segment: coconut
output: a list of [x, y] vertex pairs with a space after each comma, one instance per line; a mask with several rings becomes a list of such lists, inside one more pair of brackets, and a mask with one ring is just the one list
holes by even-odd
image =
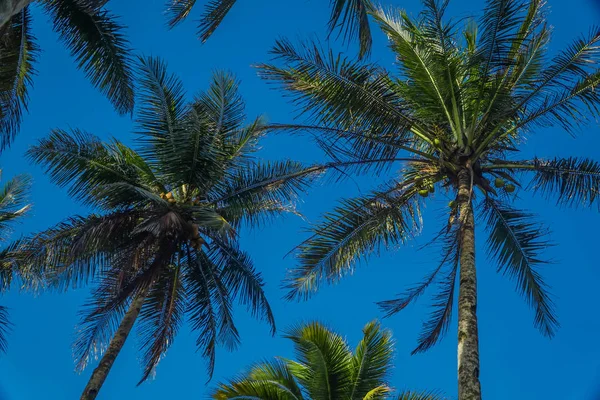
[[437, 138], [434, 139], [434, 143], [437, 147], [438, 146], [441, 144], [441, 140]]
[[432, 183], [429, 187], [429, 191], [430, 193], [434, 193], [435, 191], [435, 187]]
[[173, 198], [173, 194], [172, 192], [168, 192], [165, 197], [169, 200]]
[[172, 204], [176, 202], [177, 201], [173, 198], [168, 198], [167, 201]]
[[505, 188], [506, 192], [511, 193], [515, 191], [516, 187], [514, 185], [510, 184], [506, 185]]
[[417, 192], [423, 197], [427, 197], [429, 193], [429, 190], [427, 189], [422, 189]]
[[500, 178], [496, 178], [494, 182], [494, 184], [496, 188], [500, 188], [506, 185], [504, 180]]
[[456, 204], [457, 203], [453, 200], [449, 202], [448, 205], [450, 208], [454, 208]]

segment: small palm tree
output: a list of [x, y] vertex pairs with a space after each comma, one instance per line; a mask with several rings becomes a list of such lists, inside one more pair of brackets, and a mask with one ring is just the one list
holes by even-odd
[[394, 350], [391, 333], [387, 330], [382, 330], [378, 322], [369, 322], [363, 329], [363, 337], [353, 353], [345, 339], [318, 322], [312, 322], [299, 325], [289, 330], [285, 337], [293, 341], [298, 361], [279, 358], [257, 364], [235, 379], [219, 385], [211, 397], [216, 400], [239, 399], [283, 400], [381, 400], [394, 398], [400, 400], [435, 400], [441, 398], [433, 393], [404, 392], [393, 397], [389, 379]]
[[[128, 42], [123, 35], [123, 27], [112, 14], [105, 9], [106, 0], [36, 0], [51, 17], [55, 30], [87, 77], [111, 102], [120, 114], [130, 113], [133, 109], [133, 75], [130, 63]], [[2, 0], [0, 4], [0, 132], [0, 150], [9, 145], [18, 132], [23, 114], [27, 109], [29, 88], [32, 84], [33, 76], [35, 72], [34, 65], [40, 50], [31, 31], [31, 19], [29, 9], [33, 0]]]
[[[371, 0], [330, 0], [332, 11], [328, 26], [330, 34], [339, 29], [340, 33], [347, 39], [358, 38], [360, 46], [360, 55], [363, 56], [369, 53], [372, 41], [368, 17], [368, 11], [372, 6]], [[198, 26], [198, 34], [202, 42], [206, 42], [222, 22], [238, 0], [208, 0]], [[168, 0], [169, 27], [173, 28], [187, 18], [198, 0]]]
[[[30, 189], [30, 178], [26, 175], [19, 175], [4, 184], [0, 191], [0, 240], [5, 242], [12, 231], [11, 224], [17, 221], [27, 213], [31, 206], [27, 203], [27, 199]], [[19, 240], [10, 244], [0, 251], [0, 290], [5, 291], [9, 289], [12, 282], [15, 278], [19, 279], [18, 268], [19, 264], [24, 255], [20, 250], [21, 246]], [[0, 351], [5, 353], [7, 346], [7, 342], [6, 337], [10, 329], [10, 323], [8, 319], [8, 311], [6, 307], [0, 306]]]
[[274, 332], [275, 324], [271, 310], [263, 291], [263, 282], [247, 254], [238, 247], [236, 232], [243, 223], [256, 226], [283, 212], [293, 212], [292, 201], [324, 168], [306, 167], [294, 161], [259, 162], [252, 156], [265, 125], [259, 118], [245, 126], [244, 104], [238, 93], [238, 84], [230, 75], [217, 72], [208, 90], [187, 104], [181, 81], [167, 73], [165, 63], [149, 57], [140, 61], [138, 132], [138, 152], [115, 139], [105, 144], [92, 135], [76, 130], [69, 133], [57, 129], [28, 151], [29, 158], [46, 167], [54, 183], [69, 187], [71, 196], [99, 210], [99, 214], [72, 217], [27, 241], [32, 254], [27, 261], [30, 268], [43, 272], [50, 282], [60, 286], [75, 286], [94, 280], [99, 283], [84, 314], [74, 349], [78, 369], [83, 369], [96, 352], [104, 353], [83, 394], [82, 399], [95, 399], [135, 322], [142, 334], [141, 348], [144, 371], [140, 383], [149, 377], [167, 350], [186, 316], [197, 334], [197, 346], [208, 360], [210, 375], [213, 369], [217, 343], [233, 349], [239, 340], [231, 305], [236, 299], [255, 316], [266, 320]]
[[520, 190], [556, 199], [559, 205], [600, 205], [600, 162], [574, 157], [548, 159], [520, 157], [524, 139], [536, 127], [558, 126], [571, 133], [599, 115], [600, 93], [596, 88], [600, 82], [600, 30], [595, 30], [552, 58], [546, 56], [550, 35], [541, 0], [488, 0], [479, 24], [472, 21], [462, 24], [443, 17], [448, 1], [425, 0], [423, 11], [415, 21], [402, 11], [377, 9], [372, 14], [383, 30], [397, 59], [397, 77], [374, 64], [352, 60], [307, 42], [298, 48], [285, 40], [278, 41], [272, 53], [286, 65], [261, 65], [261, 76], [282, 85], [311, 118], [307, 125], [279, 125], [271, 128], [310, 133], [334, 161], [369, 160], [374, 162], [354, 165], [358, 173], [384, 173], [403, 163], [402, 170], [390, 176], [388, 182], [370, 194], [342, 201], [297, 249], [300, 265], [289, 275], [289, 298], [306, 298], [324, 281], [335, 283], [360, 260], [382, 248], [391, 248], [412, 238], [421, 226], [421, 205], [443, 196], [450, 199], [446, 219], [435, 242], [442, 246], [441, 263], [419, 284], [410, 288], [396, 299], [380, 303], [387, 316], [398, 312], [420, 297], [433, 282], [439, 284], [430, 321], [426, 322], [415, 352], [425, 351], [435, 344], [448, 329], [458, 283], [458, 390], [460, 400], [480, 399], [475, 234], [476, 221], [487, 228], [486, 246], [490, 257], [496, 261], [500, 272], [510, 277], [535, 311], [534, 325], [550, 338], [558, 326], [550, 294], [540, 272], [545, 262], [540, 255], [547, 245], [546, 231], [531, 214], [514, 207]]

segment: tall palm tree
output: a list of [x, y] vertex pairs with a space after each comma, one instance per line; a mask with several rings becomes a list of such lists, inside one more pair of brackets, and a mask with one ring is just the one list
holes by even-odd
[[[51, 18], [55, 30], [89, 80], [111, 101], [117, 111], [122, 114], [131, 113], [133, 109], [133, 83], [128, 42], [123, 34], [123, 27], [113, 15], [105, 9], [106, 0], [36, 0]], [[2, 0], [0, 7], [0, 149], [6, 148], [18, 132], [22, 117], [27, 108], [29, 90], [35, 73], [34, 64], [40, 51], [32, 32], [30, 10], [32, 0]]]
[[318, 322], [300, 324], [289, 330], [285, 337], [293, 342], [298, 361], [280, 358], [256, 364], [238, 377], [226, 383], [221, 383], [211, 397], [216, 400], [239, 399], [283, 400], [381, 400], [394, 398], [400, 400], [435, 400], [441, 398], [433, 393], [404, 392], [392, 397], [393, 390], [388, 382], [393, 359], [394, 346], [391, 334], [388, 330], [382, 330], [378, 322], [369, 322], [363, 329], [363, 337], [353, 353], [345, 339]]
[[216, 73], [207, 91], [187, 103], [182, 84], [175, 76], [168, 74], [164, 63], [154, 58], [140, 59], [137, 151], [114, 139], [106, 143], [85, 132], [56, 130], [28, 151], [29, 158], [46, 168], [52, 180], [60, 186], [69, 188], [69, 195], [98, 210], [97, 214], [73, 217], [27, 240], [31, 254], [26, 265], [43, 273], [50, 282], [60, 287], [77, 286], [90, 281], [98, 282], [92, 298], [85, 310], [74, 346], [77, 368], [81, 370], [96, 353], [104, 353], [81, 398], [95, 399], [135, 322], [140, 330], [143, 373], [140, 383], [150, 376], [172, 342], [185, 317], [190, 319], [192, 328], [197, 334], [197, 345], [207, 359], [210, 375], [215, 362], [215, 348], [219, 343], [232, 350], [240, 342], [232, 312], [234, 299], [248, 308], [252, 315], [266, 320], [274, 332], [275, 324], [272, 312], [263, 292], [263, 281], [247, 254], [239, 248], [236, 231], [244, 224], [256, 226], [283, 212], [293, 212], [293, 200], [325, 167], [306, 167], [294, 161], [260, 162], [252, 156], [265, 127], [260, 117], [245, 126], [244, 104], [238, 92], [238, 82], [228, 74]]
[[[284, 65], [261, 65], [261, 76], [280, 85], [292, 95], [300, 110], [310, 117], [306, 125], [280, 125], [272, 128], [309, 133], [334, 161], [382, 159], [380, 163], [356, 164], [358, 173], [382, 174], [393, 171], [383, 186], [359, 197], [343, 200], [334, 210], [324, 215], [324, 221], [312, 229], [312, 235], [297, 248], [299, 266], [291, 272], [288, 282], [290, 299], [308, 297], [323, 281], [334, 283], [353, 269], [356, 263], [381, 249], [394, 247], [411, 239], [421, 227], [421, 205], [441, 197], [451, 198], [446, 219], [435, 241], [441, 248], [441, 262], [417, 285], [411, 287], [397, 298], [379, 304], [387, 316], [398, 312], [420, 297], [433, 282], [439, 285], [430, 320], [426, 321], [415, 352], [426, 351], [442, 337], [450, 325], [456, 283], [458, 288], [458, 391], [460, 400], [480, 399], [475, 242], [476, 221], [487, 229], [486, 245], [488, 254], [498, 265], [498, 270], [515, 281], [517, 289], [535, 311], [534, 325], [545, 335], [551, 337], [558, 326], [551, 296], [540, 272], [545, 263], [541, 254], [548, 244], [545, 230], [531, 214], [516, 207], [519, 190], [554, 199], [561, 205], [600, 206], [600, 162], [589, 159], [571, 157], [547, 159], [521, 156], [524, 138], [537, 127], [558, 126], [570, 134], [599, 115], [600, 93], [596, 88], [600, 81], [600, 30], [596, 29], [550, 59], [546, 53], [550, 37], [542, 0], [488, 0], [479, 22], [447, 21], [444, 14], [448, 1], [424, 0], [424, 11], [414, 20], [403, 11], [376, 9], [372, 14], [387, 37], [398, 62], [396, 76], [373, 64], [352, 60], [309, 43], [296, 46], [285, 40], [278, 41], [272, 52]], [[407, 156], [399, 172], [397, 155]]]
[[[372, 0], [329, 0], [332, 10], [328, 25], [330, 36], [335, 30], [347, 40], [358, 39], [361, 57], [366, 55], [370, 52], [372, 41], [368, 16], [368, 10], [372, 8]], [[206, 4], [198, 26], [198, 34], [202, 42], [206, 42], [222, 22], [238, 0], [207, 0]], [[173, 28], [187, 18], [198, 0], [169, 0], [167, 11], [169, 18], [168, 25]]]
[[[30, 177], [26, 175], [20, 175], [13, 178], [4, 184], [0, 190], [0, 241], [7, 241], [12, 230], [11, 225], [20, 220], [29, 210], [30, 206], [27, 202], [30, 189]], [[19, 279], [18, 266], [24, 255], [20, 250], [20, 240], [10, 244], [0, 251], [0, 291], [7, 291], [14, 279]], [[7, 339], [6, 337], [10, 330], [10, 323], [8, 317], [8, 311], [6, 307], [0, 305], [0, 352], [5, 352], [7, 347]]]

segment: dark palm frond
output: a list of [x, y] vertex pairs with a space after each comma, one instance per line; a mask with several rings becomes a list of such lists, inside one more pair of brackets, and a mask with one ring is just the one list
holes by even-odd
[[30, 209], [31, 205], [27, 203], [31, 186], [31, 177], [27, 175], [19, 175], [6, 182], [0, 189], [0, 240], [6, 240], [11, 231], [11, 224], [27, 213]]
[[597, 202], [600, 209], [600, 163], [590, 159], [571, 157], [569, 158], [556, 158], [552, 160], [546, 160], [536, 159], [529, 165], [534, 171], [534, 176], [530, 186], [534, 189], [549, 197], [556, 196], [558, 204], [573, 206], [584, 204], [591, 206]]
[[6, 31], [0, 38], [0, 129], [2, 133], [0, 140], [0, 150], [5, 149], [12, 141], [18, 132], [23, 113], [27, 111], [28, 95], [28, 90], [32, 85], [32, 77], [35, 72], [33, 65], [37, 58], [39, 50], [31, 32], [31, 19], [28, 6], [15, 15], [10, 21]]
[[9, 289], [11, 284], [14, 279], [19, 279], [20, 283], [25, 287], [32, 286], [29, 281], [29, 276], [27, 270], [22, 268], [27, 253], [24, 248], [24, 241], [20, 239], [12, 242], [2, 249], [0, 251], [0, 292], [2, 292]]
[[258, 65], [260, 76], [269, 81], [273, 81], [288, 90], [302, 113], [307, 114], [318, 124], [352, 130], [378, 128], [382, 135], [391, 134], [406, 138], [408, 128], [416, 123], [410, 114], [404, 101], [393, 89], [393, 85], [387, 73], [376, 65], [353, 61], [339, 54], [321, 49], [317, 43], [309, 42], [301, 43], [298, 49], [286, 40], [278, 40], [272, 51], [275, 58], [284, 61], [288, 67], [280, 68], [270, 64]]
[[196, 3], [196, 0], [169, 0], [168, 3], [167, 14], [169, 15], [169, 19], [168, 24], [172, 28], [187, 18], [192, 9]]
[[263, 289], [264, 282], [260, 273], [256, 271], [249, 256], [234, 245], [225, 242], [216, 238], [213, 242], [210, 250], [207, 255], [220, 270], [220, 278], [232, 298], [238, 300], [242, 305], [246, 306], [254, 317], [267, 321], [270, 326], [272, 335], [276, 330], [275, 319], [272, 311]]
[[357, 38], [360, 46], [359, 55], [361, 58], [368, 55], [371, 51], [372, 39], [369, 23], [369, 12], [373, 10], [373, 5], [371, 0], [330, 0], [332, 7], [332, 11], [329, 23], [329, 28], [330, 34], [338, 28], [340, 33], [347, 40]]
[[379, 388], [379, 392], [389, 390], [386, 385], [394, 353], [392, 336], [390, 331], [382, 329], [381, 325], [378, 322], [374, 321], [367, 324], [363, 329], [363, 338], [359, 343], [355, 350], [352, 360], [352, 384], [349, 399], [370, 399], [375, 388]]
[[47, 0], [42, 3], [53, 20], [54, 30], [59, 33], [61, 39], [67, 46], [89, 79], [111, 102], [119, 113], [125, 114], [133, 111], [134, 102], [133, 81], [133, 75], [128, 41], [123, 34], [124, 26], [117, 22], [117, 18], [106, 10], [93, 4], [76, 0]]
[[203, 15], [202, 15], [198, 29], [198, 34], [202, 42], [206, 42], [209, 38], [223, 21], [226, 16], [236, 2], [236, 0], [210, 0], [206, 6]]
[[297, 255], [301, 265], [291, 272], [287, 279], [288, 299], [307, 297], [319, 287], [321, 281], [325, 280], [331, 283], [337, 282], [342, 276], [352, 271], [354, 264], [366, 255], [405, 241], [418, 228], [420, 213], [418, 203], [413, 197], [416, 191], [414, 185], [404, 189], [395, 185], [388, 189], [372, 193], [363, 197], [343, 200], [332, 212], [325, 214], [323, 223], [312, 228], [312, 236], [298, 246]]
[[559, 325], [554, 312], [554, 305], [547, 287], [539, 271], [539, 267], [547, 263], [539, 258], [539, 253], [550, 245], [544, 238], [547, 232], [539, 224], [533, 220], [533, 216], [491, 199], [487, 199], [483, 205], [489, 231], [489, 237], [487, 242], [490, 256], [498, 262], [498, 269], [517, 281], [517, 288], [535, 311], [534, 325], [546, 336], [552, 337]]
[[412, 352], [413, 355], [417, 353], [426, 351], [437, 343], [444, 336], [448, 329], [451, 321], [453, 307], [457, 273], [459, 268], [460, 258], [460, 236], [461, 224], [455, 223], [443, 239], [443, 256], [441, 264], [447, 268], [447, 272], [443, 278], [439, 283], [439, 291], [433, 296], [434, 302], [432, 306], [434, 309], [430, 316], [429, 320], [423, 323], [423, 328], [418, 340], [418, 345]]
[[5, 353], [8, 345], [7, 340], [7, 336], [10, 332], [12, 323], [10, 323], [8, 314], [8, 310], [5, 306], [0, 306], [0, 352]]
[[426, 391], [420, 392], [411, 391], [407, 392], [403, 392], [398, 396], [397, 400], [443, 400], [444, 398], [438, 392], [434, 391]]
[[288, 367], [292, 373], [298, 380], [313, 399], [344, 398], [352, 384], [352, 377], [349, 365], [352, 365], [352, 353], [343, 337], [333, 332], [321, 324], [315, 322], [295, 326], [287, 330], [285, 337], [293, 341], [297, 361], [288, 361]]
[[186, 307], [186, 294], [181, 277], [181, 265], [179, 260], [178, 265], [171, 265], [163, 270], [156, 282], [152, 285], [147, 295], [139, 316], [139, 329], [142, 354], [143, 375], [138, 384], [143, 382], [153, 373], [155, 368], [173, 341], [182, 322]]

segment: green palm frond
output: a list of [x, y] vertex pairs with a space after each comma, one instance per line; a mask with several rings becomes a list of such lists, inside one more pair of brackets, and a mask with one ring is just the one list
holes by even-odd
[[299, 387], [287, 365], [283, 360], [277, 360], [263, 362], [252, 366], [247, 373], [231, 380], [226, 383], [221, 383], [212, 393], [211, 398], [217, 400], [242, 399], [246, 398], [250, 399], [255, 398], [274, 400], [304, 400], [302, 389]]
[[420, 392], [410, 391], [402, 393], [398, 396], [397, 400], [443, 400], [444, 398], [437, 392], [433, 391], [426, 391]]
[[89, 79], [111, 102], [119, 113], [125, 114], [133, 111], [134, 102], [132, 65], [129, 55], [129, 43], [123, 34], [124, 26], [118, 23], [116, 17], [94, 2], [84, 2], [76, 0], [47, 0], [42, 3], [53, 21], [54, 30], [57, 32]]
[[340, 335], [333, 332], [321, 324], [315, 322], [295, 326], [289, 329], [284, 337], [293, 340], [297, 361], [288, 361], [288, 368], [313, 399], [330, 398], [344, 398], [352, 382], [351, 370], [348, 366], [352, 364], [352, 354], [346, 342]]
[[391, 78], [379, 67], [373, 64], [354, 61], [333, 52], [322, 50], [316, 43], [302, 42], [299, 49], [286, 40], [278, 40], [271, 52], [276, 60], [284, 61], [289, 67], [281, 68], [271, 64], [262, 64], [258, 66], [260, 76], [269, 81], [273, 81], [288, 90], [301, 111], [318, 124], [352, 130], [371, 127], [379, 129], [382, 135], [391, 134], [401, 137], [407, 134], [409, 127], [415, 123], [403, 99], [394, 92]]
[[312, 228], [312, 236], [297, 247], [297, 256], [300, 261], [300, 266], [291, 272], [287, 279], [288, 299], [307, 297], [319, 287], [321, 281], [336, 282], [345, 274], [351, 271], [357, 261], [369, 254], [405, 241], [418, 229], [420, 212], [418, 204], [413, 197], [416, 191], [416, 187], [412, 185], [406, 188], [396, 186], [358, 198], [343, 200], [332, 212], [325, 214], [323, 223]]
[[487, 199], [484, 204], [484, 211], [489, 229], [488, 247], [490, 256], [498, 261], [499, 269], [517, 282], [517, 289], [526, 299], [535, 311], [534, 325], [546, 336], [553, 336], [559, 325], [554, 312], [554, 305], [550, 293], [540, 274], [539, 269], [545, 262], [539, 258], [539, 253], [548, 247], [549, 243], [544, 238], [546, 232], [539, 224], [533, 220], [533, 216], [491, 199]]
[[5, 149], [12, 141], [18, 132], [23, 114], [27, 109], [29, 87], [32, 87], [32, 78], [35, 71], [33, 65], [37, 58], [39, 52], [39, 48], [35, 41], [31, 32], [31, 18], [28, 6], [12, 18], [6, 31], [0, 39], [0, 127], [2, 134], [0, 141], [0, 149]]
[[356, 348], [352, 360], [353, 365], [352, 372], [352, 387], [349, 399], [375, 399], [384, 394], [389, 390], [386, 386], [389, 371], [392, 364], [393, 350], [393, 343], [390, 331], [383, 330], [378, 322], [373, 321], [367, 324], [363, 329], [364, 336]]
[[584, 204], [591, 206], [597, 202], [600, 208], [600, 162], [589, 159], [571, 157], [569, 158], [557, 158], [550, 160], [535, 159], [531, 166], [535, 175], [534, 176], [531, 185], [535, 190], [540, 192], [549, 197], [556, 196], [558, 204], [573, 206]]
[[205, 43], [222, 22], [228, 13], [236, 2], [236, 0], [210, 0], [206, 5], [203, 15], [202, 15], [198, 29], [199, 38]]

